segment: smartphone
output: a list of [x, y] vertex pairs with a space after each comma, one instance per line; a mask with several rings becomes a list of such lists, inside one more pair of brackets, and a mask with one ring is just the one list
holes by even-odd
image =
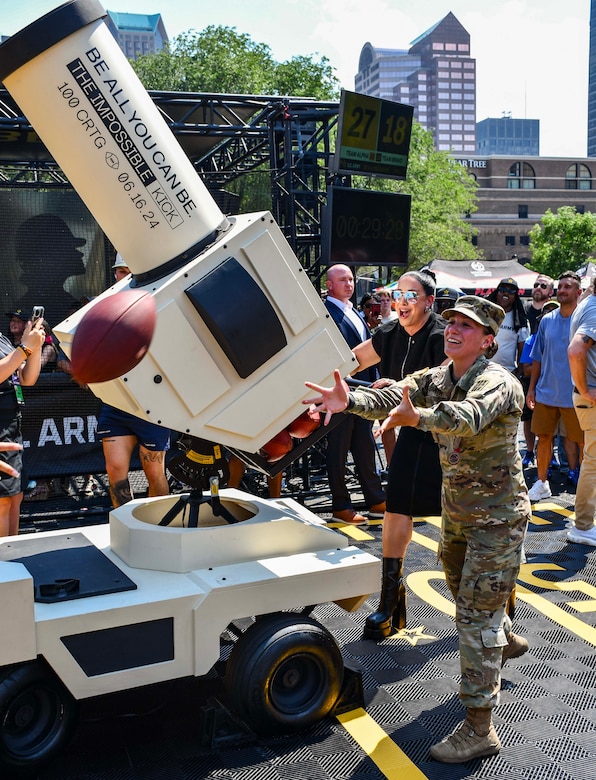
[[45, 310], [43, 306], [34, 306], [33, 309], [31, 319], [33, 325], [38, 319], [43, 319], [45, 314]]

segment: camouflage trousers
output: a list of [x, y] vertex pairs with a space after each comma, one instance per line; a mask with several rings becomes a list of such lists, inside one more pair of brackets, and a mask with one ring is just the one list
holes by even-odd
[[512, 624], [506, 613], [506, 605], [517, 578], [523, 553], [523, 544], [528, 521], [528, 516], [521, 516], [506, 524], [479, 526], [456, 523], [444, 517], [439, 555], [446, 577], [446, 581], [456, 603], [456, 624], [459, 641], [461, 676], [459, 697], [465, 707], [494, 707], [498, 703], [502, 654]]

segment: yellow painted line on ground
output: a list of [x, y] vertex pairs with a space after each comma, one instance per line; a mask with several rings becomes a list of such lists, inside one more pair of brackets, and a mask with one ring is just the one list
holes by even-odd
[[532, 504], [533, 510], [538, 511], [551, 511], [557, 514], [559, 514], [565, 517], [569, 517], [575, 514], [573, 510], [569, 510], [559, 505], [552, 502], [543, 501], [545, 502], [539, 502]]
[[331, 528], [335, 528], [349, 537], [350, 537], [356, 541], [369, 541], [375, 538], [364, 530], [365, 526], [364, 527], [346, 524], [339, 521], [337, 522], [327, 522], [327, 526]]
[[551, 619], [558, 624], [576, 635], [581, 639], [596, 647], [596, 629], [585, 622], [575, 617], [540, 595], [530, 591], [523, 586], [518, 582], [516, 588], [517, 598], [524, 601], [534, 607], [538, 612]]
[[412, 537], [412, 541], [433, 551], [436, 552], [438, 551], [438, 542], [426, 536], [415, 531], [413, 531]]
[[427, 780], [427, 776], [419, 769], [372, 718], [361, 708], [357, 708], [346, 713], [336, 716], [339, 722], [377, 766], [388, 780]]

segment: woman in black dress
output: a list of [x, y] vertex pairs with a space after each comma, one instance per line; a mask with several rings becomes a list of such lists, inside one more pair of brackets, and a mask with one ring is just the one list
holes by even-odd
[[[379, 609], [367, 618], [364, 631], [365, 638], [380, 639], [389, 636], [393, 629], [405, 628], [406, 619], [406, 596], [402, 578], [405, 553], [412, 536], [412, 516], [441, 515], [441, 473], [437, 446], [431, 434], [411, 427], [400, 429], [388, 466], [389, 473], [383, 529], [383, 572]], [[394, 294], [398, 319], [379, 328], [372, 338], [353, 349], [359, 364], [358, 371], [378, 363], [381, 377], [372, 387], [384, 387], [384, 379], [399, 380], [418, 370], [439, 365], [445, 360], [443, 333], [446, 320], [432, 311], [436, 285], [434, 275], [427, 271], [407, 271], [399, 280]]]

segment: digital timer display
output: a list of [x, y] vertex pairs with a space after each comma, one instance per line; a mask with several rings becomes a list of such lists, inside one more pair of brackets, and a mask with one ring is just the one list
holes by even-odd
[[349, 265], [406, 266], [408, 261], [408, 252], [411, 200], [410, 195], [353, 189], [345, 187], [331, 187], [328, 191], [328, 197], [323, 228], [324, 245], [329, 264], [341, 263]]
[[404, 179], [406, 175], [414, 107], [398, 103], [344, 90], [341, 95], [339, 112], [338, 135], [335, 154], [331, 162], [331, 171], [335, 173], [348, 174], [358, 173], [393, 178]]

